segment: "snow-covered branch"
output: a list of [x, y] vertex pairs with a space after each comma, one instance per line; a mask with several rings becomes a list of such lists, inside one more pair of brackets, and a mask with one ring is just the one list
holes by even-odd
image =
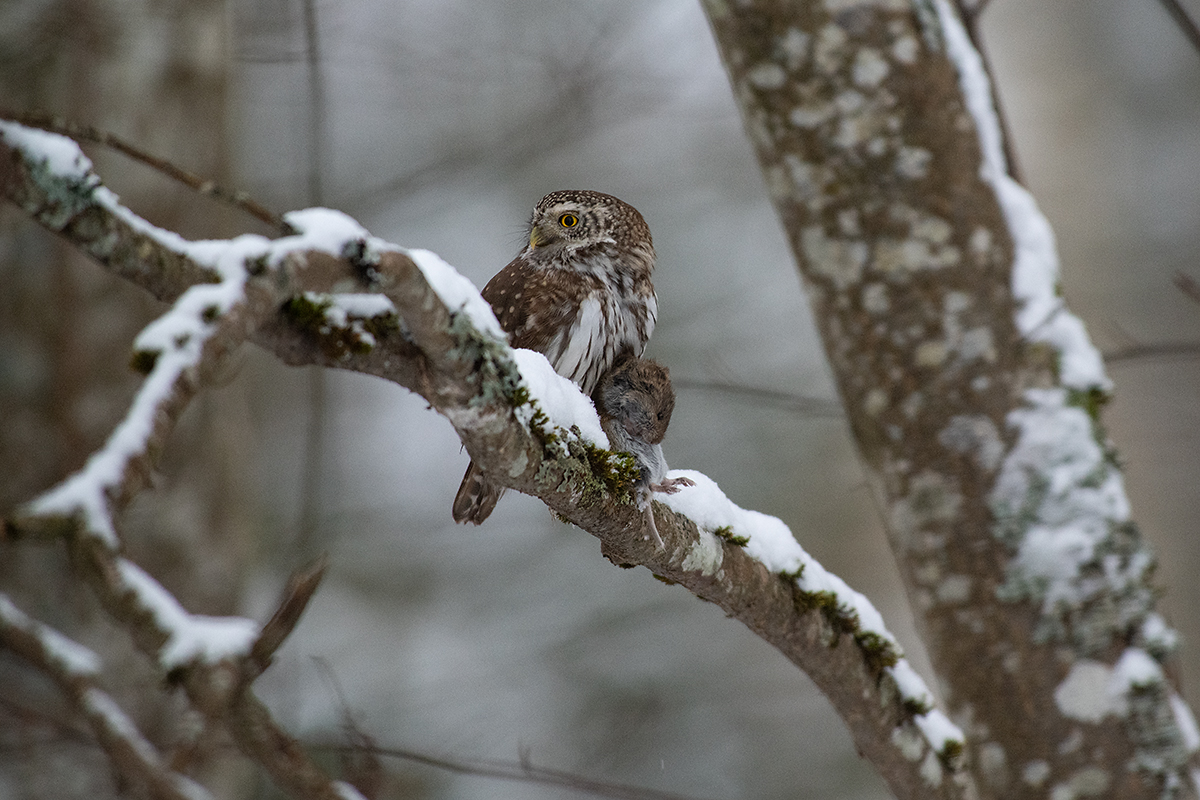
[[[290, 364], [317, 363], [379, 375], [419, 393], [453, 425], [470, 455], [496, 482], [538, 497], [559, 515], [598, 537], [605, 556], [620, 566], [645, 565], [660, 578], [682, 585], [740, 620], [809, 674], [845, 720], [860, 751], [873, 762], [901, 797], [960, 797], [959, 766], [963, 736], [940, 712], [871, 604], [805, 554], [780, 520], [735, 507], [711, 481], [698, 473], [685, 473], [698, 484], [653, 507], [665, 549], [650, 543], [630, 494], [633, 476], [627, 456], [610, 453], [590, 402], [534, 352], [510, 350], [489, 308], [472, 284], [430, 252], [397, 247], [376, 239], [343, 215], [319, 209], [289, 214], [286, 220], [298, 234], [271, 241], [249, 236], [227, 242], [190, 243], [152, 228], [117, 203], [66, 141], [0, 123], [9, 152], [0, 151], [6, 197], [111, 269], [181, 308], [196, 308], [188, 293], [201, 282], [258, 287], [275, 303], [248, 336]], [[231, 707], [213, 680], [222, 663], [244, 663], [251, 629], [207, 637], [204, 625], [159, 596], [144, 574], [114, 554], [106, 536], [75, 536], [98, 594], [117, 618], [138, 622], [144, 648], [156, 654], [165, 669], [185, 668], [183, 682], [197, 706], [210, 711]], [[36, 530], [47, 503], [41, 500], [8, 522], [11, 534]], [[230, 727], [265, 725], [249, 695], [242, 695]], [[244, 749], [261, 740], [248, 733], [238, 738]]]
[[172, 771], [159, 753], [115, 701], [96, 681], [102, 664], [96, 654], [53, 629], [29, 617], [14, 605], [7, 596], [0, 594], [0, 645], [22, 657], [55, 682], [78, 714], [87, 721], [97, 741], [107, 754], [111, 763], [125, 781], [155, 800], [204, 800], [210, 796], [205, 789], [188, 778]]

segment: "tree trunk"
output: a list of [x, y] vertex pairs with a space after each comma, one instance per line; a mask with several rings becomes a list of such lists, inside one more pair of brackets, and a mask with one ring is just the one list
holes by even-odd
[[704, 3], [744, 121], [805, 284], [861, 457], [883, 514], [894, 553], [950, 710], [967, 734], [972, 773], [982, 798], [1193, 796], [1194, 722], [1165, 675], [1174, 636], [1153, 611], [1152, 560], [1130, 518], [1121, 473], [1098, 416], [1109, 387], [1099, 355], [1056, 294], [1054, 237], [1029, 196], [1008, 176], [986, 75], [953, 10], [942, 0], [708, 2]]

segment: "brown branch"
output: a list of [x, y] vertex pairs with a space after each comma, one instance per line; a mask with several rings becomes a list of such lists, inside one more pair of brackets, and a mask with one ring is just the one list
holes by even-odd
[[86, 125], [82, 125], [45, 112], [17, 112], [0, 107], [0, 118], [12, 120], [27, 126], [64, 135], [80, 141], [86, 141], [108, 147], [171, 178], [200, 194], [243, 211], [283, 234], [291, 232], [281, 217], [253, 199], [244, 191], [231, 191], [223, 188], [211, 180], [199, 176], [176, 165], [169, 161], [155, 156], [127, 142], [114, 134]]
[[328, 563], [327, 556], [323, 555], [300, 569], [292, 575], [275, 612], [262, 629], [250, 652], [249, 660], [259, 675], [267, 669], [272, 661], [275, 653], [294, 629], [323, 579]]
[[[481, 302], [476, 291], [455, 296], [454, 284], [459, 278], [422, 255], [422, 267], [407, 251], [347, 239], [340, 257], [284, 239], [272, 243], [288, 254], [256, 277], [288, 300], [251, 337], [290, 364], [317, 363], [381, 376], [419, 393], [452, 423], [471, 457], [501, 484], [538, 497], [559, 515], [600, 538], [602, 553], [619, 566], [646, 565], [656, 576], [681, 585], [736, 617], [809, 674], [845, 721], [859, 749], [904, 797], [959, 797], [958, 766], [952, 739], [934, 748], [918, 730], [915, 719], [929, 709], [903, 694], [890, 670], [899, 653], [886, 636], [871, 632], [836, 593], [801, 591], [798, 575], [777, 573], [749, 554], [735, 536], [721, 537], [699, 529], [694, 521], [656, 502], [655, 516], [666, 547], [660, 550], [644, 535], [645, 520], [631, 501], [629, 482], [612, 473], [607, 455], [563, 430], [531, 429], [516, 390], [521, 381], [508, 346], [457, 305], [463, 300]], [[173, 253], [95, 199], [95, 189], [44, 173], [22, 151], [0, 149], [0, 184], [9, 199], [110, 269], [168, 300], [212, 274]], [[301, 796], [328, 791], [328, 780], [308, 764], [300, 747], [282, 732], [248, 690], [231, 698], [228, 681], [217, 677], [230, 669], [240, 686], [244, 667], [191, 664], [180, 678], [194, 704], [212, 718], [225, 720], [243, 750], [262, 762], [285, 790]], [[111, 613], [130, 627], [143, 650], [157, 654], [164, 644], [162, 633], [146, 623], [146, 610], [118, 591], [112, 552], [76, 536], [71, 549]], [[400, 318], [375, 317], [370, 347], [355, 339], [351, 326], [333, 324], [311, 297], [356, 282], [388, 297]], [[438, 291], [451, 291], [454, 307]]]
[[1174, 278], [1173, 282], [1180, 292], [1195, 303], [1200, 304], [1200, 284], [1195, 279], [1183, 272], [1177, 272]]
[[1200, 54], [1200, 27], [1190, 16], [1179, 0], [1160, 0], [1161, 4], [1193, 48]]
[[157, 800], [196, 800], [198, 787], [189, 779], [170, 770], [159, 753], [145, 738], [109, 695], [100, 688], [95, 679], [99, 668], [99, 659], [85, 648], [45, 625], [30, 618], [14, 606], [5, 595], [0, 594], [0, 644], [19, 655], [56, 683], [75, 711], [89, 724], [96, 741], [106, 753], [111, 763], [124, 780]]
[[[595, 780], [565, 771], [535, 765], [524, 759], [514, 762], [485, 759], [475, 760], [435, 756], [417, 751], [393, 747], [371, 746], [364, 749], [373, 755], [397, 759], [432, 767], [457, 774], [560, 788], [583, 794], [615, 800], [697, 800], [692, 796]], [[327, 744], [312, 746], [316, 750], [343, 753], [364, 751], [361, 745]]]
[[1157, 344], [1131, 344], [1104, 352], [1103, 357], [1106, 364], [1115, 365], [1144, 360], [1184, 358], [1194, 358], [1200, 355], [1200, 343], [1194, 342], [1172, 342]]
[[677, 390], [682, 389], [723, 394], [762, 406], [782, 409], [806, 417], [838, 418], [845, 415], [839, 400], [804, 395], [778, 390], [743, 385], [727, 381], [708, 381], [685, 378], [672, 378], [672, 385]]

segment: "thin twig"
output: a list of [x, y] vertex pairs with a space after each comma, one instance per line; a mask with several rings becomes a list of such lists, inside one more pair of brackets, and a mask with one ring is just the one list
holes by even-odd
[[157, 800], [193, 800], [208, 796], [207, 792], [188, 778], [171, 771], [160, 754], [110, 696], [97, 685], [96, 678], [100, 664], [94, 654], [57, 631], [25, 615], [4, 595], [0, 593], [0, 644], [19, 655], [55, 682], [77, 712], [90, 726], [97, 742], [109, 757], [109, 761], [124, 779]]
[[78, 124], [45, 112], [16, 112], [0, 107], [0, 117], [21, 123], [28, 126], [105, 146], [117, 151], [216, 201], [238, 208], [283, 234], [288, 234], [290, 230], [281, 217], [253, 199], [244, 191], [231, 191], [161, 158], [152, 155], [111, 133], [90, 126]]
[[377, 746], [375, 740], [358, 725], [341, 684], [327, 660], [320, 657], [314, 657], [314, 661], [323, 679], [335, 695], [342, 720], [342, 727], [348, 741], [348, 749], [340, 753], [344, 778], [370, 800], [378, 796], [382, 788], [385, 774], [380, 758], [374, 751]]
[[677, 389], [711, 392], [729, 395], [759, 405], [778, 408], [797, 413], [803, 416], [835, 418], [843, 416], [843, 410], [838, 400], [801, 395], [784, 391], [743, 385], [725, 381], [707, 381], [696, 379], [683, 378], [672, 380], [673, 386]]
[[[473, 760], [441, 757], [402, 748], [375, 746], [369, 751], [376, 755], [416, 763], [459, 774], [562, 788], [589, 795], [618, 800], [697, 800], [693, 796], [590, 779], [569, 772], [532, 765], [525, 756], [518, 762], [479, 759]], [[355, 750], [356, 746], [342, 744], [312, 745], [312, 749], [339, 753]]]
[[323, 555], [296, 572], [292, 575], [274, 614], [263, 627], [251, 650], [250, 660], [259, 673], [265, 671], [272, 661], [274, 654], [294, 629], [324, 576], [328, 564], [327, 556]]
[[1200, 304], [1200, 283], [1187, 274], [1179, 271], [1174, 277], [1173, 282], [1180, 292], [1195, 303]]
[[1143, 345], [1145, 344], [1133, 344], [1102, 353], [1102, 357], [1106, 363], [1111, 365], [1128, 363], [1134, 361], [1162, 359], [1180, 359], [1195, 358], [1200, 356], [1200, 342], [1175, 342], [1170, 343]]
[[1200, 27], [1190, 16], [1178, 0], [1160, 0], [1161, 4], [1179, 28], [1193, 48], [1200, 54]]

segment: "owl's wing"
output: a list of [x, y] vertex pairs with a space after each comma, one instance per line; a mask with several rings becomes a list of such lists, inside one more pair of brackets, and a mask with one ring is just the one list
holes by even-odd
[[495, 275], [480, 293], [491, 305], [500, 325], [510, 335], [510, 343], [513, 347], [528, 349], [546, 354], [559, 332], [569, 327], [578, 310], [579, 300], [571, 286], [552, 270], [537, 270], [519, 257]]
[[490, 279], [481, 292], [482, 297], [490, 304], [501, 328], [512, 336], [518, 331], [525, 327], [528, 320], [526, 287], [530, 271], [528, 265], [518, 257]]

